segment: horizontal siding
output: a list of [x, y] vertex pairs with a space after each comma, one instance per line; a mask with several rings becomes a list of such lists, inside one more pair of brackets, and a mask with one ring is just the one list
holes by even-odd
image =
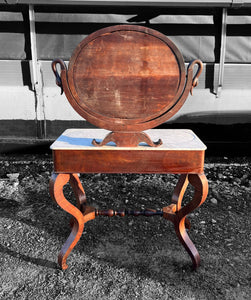
[[[9, 86], [14, 86], [18, 87], [27, 86], [31, 85], [29, 61], [13, 60], [0, 60], [0, 87]], [[238, 90], [240, 89], [251, 90], [251, 64], [234, 64], [226, 63], [224, 69], [224, 89], [228, 90], [229, 89], [233, 90], [234, 89]], [[217, 75], [218, 64], [204, 64], [204, 68], [202, 73], [199, 79], [199, 84], [197, 88], [198, 89], [212, 88], [214, 83], [214, 71]], [[52, 60], [48, 61], [39, 61], [41, 68], [43, 83], [45, 87], [55, 87], [55, 78], [53, 73], [51, 69], [51, 64]], [[68, 61], [65, 62], [68, 64]]]
[[[69, 126], [92, 127], [89, 123], [83, 120], [72, 108], [64, 95], [60, 96], [60, 90], [55, 84], [55, 79], [51, 70], [51, 60], [58, 57], [68, 61], [77, 44], [87, 35], [100, 28], [116, 24], [136, 24], [151, 27], [165, 34], [177, 45], [185, 59], [186, 65], [191, 59], [200, 58], [204, 63], [204, 69], [200, 78], [198, 87], [194, 91], [194, 97], [189, 96], [183, 108], [167, 123], [176, 125], [183, 124], [212, 124], [222, 126], [234, 124], [251, 124], [251, 54], [250, 50], [251, 40], [251, 8], [228, 9], [227, 26], [227, 37], [223, 88], [220, 98], [215, 98], [214, 89], [217, 85], [219, 66], [222, 11], [219, 6], [231, 6], [232, 1], [184, 1], [186, 8], [179, 8], [183, 1], [138, 1], [142, 6], [134, 6], [137, 1], [125, 1], [123, 7], [113, 5], [122, 1], [103, 1], [107, 6], [67, 6], [53, 5], [35, 6], [36, 28], [38, 55], [43, 85], [43, 98], [39, 105], [32, 88], [30, 70], [31, 55], [28, 10], [28, 5], [0, 5], [0, 123], [1, 127], [0, 136], [36, 137], [41, 135], [41, 127], [45, 132], [44, 138], [57, 136], [61, 131]], [[172, 7], [158, 7], [159, 3], [163, 3]], [[81, 1], [71, 1], [71, 4], [82, 3]], [[250, 2], [244, 0], [244, 5], [248, 6]], [[98, 5], [98, 1], [89, 1]], [[28, 1], [18, 3], [33, 3]], [[45, 117], [42, 121], [36, 119]], [[64, 0], [56, 3], [65, 3]], [[5, 4], [6, 0], [0, 3]]]
[[189, 7], [230, 7], [249, 6], [251, 5], [251, 1], [249, 0], [238, 1], [234, 0], [211, 0], [207, 1], [199, 0], [159, 0], [155, 1], [149, 0], [93, 0], [32, 0], [15, 0], [17, 1], [9, 0], [0, 0], [0, 4], [3, 3], [16, 4], [14, 3], [23, 4], [46, 5], [70, 5], [103, 6], [151, 6], [170, 7], [174, 6]]
[[[72, 53], [78, 43], [85, 37], [96, 30], [104, 27], [116, 24], [135, 24], [148, 26], [157, 30], [170, 37], [179, 48], [184, 58], [187, 62], [196, 57], [200, 58], [204, 62], [218, 63], [219, 59], [221, 21], [220, 23], [221, 10], [207, 8], [161, 9], [157, 7], [151, 9], [143, 8], [120, 8], [112, 7], [108, 8], [90, 7], [82, 7], [79, 12], [76, 7], [64, 7], [64, 11], [60, 11], [61, 6], [42, 6], [35, 9], [38, 58], [42, 60], [47, 60], [60, 57], [68, 61]], [[27, 60], [31, 59], [29, 30], [28, 7], [20, 6], [0, 5], [0, 59], [7, 60], [12, 59]], [[241, 9], [229, 9], [227, 20], [227, 30], [226, 63], [250, 63], [251, 59], [250, 49], [251, 37], [251, 8]]]
[[[213, 86], [214, 72], [219, 67], [211, 64], [205, 64], [203, 72], [199, 80], [199, 85], [194, 91], [194, 96], [190, 96], [180, 111], [173, 117], [171, 121], [180, 122], [188, 121], [193, 123], [193, 117], [196, 122], [223, 124], [226, 123], [251, 122], [251, 65], [225, 65], [224, 88], [220, 98], [216, 98], [212, 90]], [[34, 92], [31, 89], [28, 78], [24, 78], [30, 62], [14, 61], [0, 61], [0, 68], [2, 71], [0, 75], [0, 92], [1, 96], [0, 107], [0, 119], [15, 119], [34, 120], [36, 116]], [[43, 92], [44, 100], [44, 110], [46, 120], [80, 120], [82, 119], [73, 109], [68, 102], [64, 94], [60, 96], [60, 89], [56, 86], [54, 76], [51, 70], [51, 61], [41, 61], [41, 69], [44, 86]], [[235, 117], [231, 118], [234, 113]]]

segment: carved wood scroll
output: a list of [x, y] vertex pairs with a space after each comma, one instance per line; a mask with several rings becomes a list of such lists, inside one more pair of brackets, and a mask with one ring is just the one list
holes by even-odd
[[[68, 70], [63, 60], [57, 59], [52, 62], [52, 68], [55, 75], [57, 84], [65, 94], [72, 107], [84, 118], [95, 126], [113, 131], [100, 143], [93, 141], [94, 146], [102, 146], [111, 141], [115, 142], [117, 146], [131, 147], [143, 142], [153, 147], [160, 146], [162, 141], [153, 142], [141, 131], [156, 127], [171, 118], [181, 108], [189, 94], [198, 83], [198, 79], [203, 67], [201, 60], [195, 60], [190, 63], [186, 74], [184, 61], [180, 52], [173, 42], [160, 32], [146, 27], [131, 25], [117, 25], [98, 30], [83, 40], [76, 48], [70, 60]], [[193, 76], [193, 67], [198, 64], [197, 74]], [[61, 68], [60, 76], [57, 70], [57, 63]]]

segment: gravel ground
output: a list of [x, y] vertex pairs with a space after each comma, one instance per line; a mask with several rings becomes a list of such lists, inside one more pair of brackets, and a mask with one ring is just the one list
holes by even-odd
[[[48, 182], [53, 167], [51, 155], [30, 155], [0, 156], [0, 163], [0, 299], [159, 299], [251, 299], [251, 217], [251, 157], [234, 158], [220, 157], [206, 158], [205, 172], [209, 181], [209, 194], [205, 203], [189, 217], [192, 225], [190, 235], [201, 255], [201, 265], [197, 271], [192, 271], [190, 258], [177, 239], [172, 224], [160, 217], [148, 218], [141, 217], [113, 218], [100, 217], [86, 224], [83, 236], [68, 258], [69, 268], [64, 272], [57, 267], [57, 254], [70, 233], [69, 223], [70, 215], [60, 209], [50, 198], [48, 190]], [[115, 175], [98, 174], [80, 176], [87, 195], [88, 202], [98, 208], [160, 208], [170, 203], [171, 193], [177, 181], [177, 175]], [[65, 187], [67, 198], [72, 196], [71, 188]], [[192, 190], [187, 189], [186, 197], [192, 196]]]

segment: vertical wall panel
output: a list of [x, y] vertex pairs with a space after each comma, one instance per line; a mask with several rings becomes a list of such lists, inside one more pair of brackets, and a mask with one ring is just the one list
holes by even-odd
[[227, 18], [227, 33], [226, 56], [226, 63], [251, 63], [251, 9], [247, 9], [243, 10], [239, 10], [229, 11], [229, 14]]

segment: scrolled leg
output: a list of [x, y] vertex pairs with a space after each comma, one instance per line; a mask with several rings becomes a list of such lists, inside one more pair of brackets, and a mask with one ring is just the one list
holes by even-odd
[[[58, 256], [58, 262], [62, 269], [67, 269], [68, 265], [66, 264], [66, 260], [72, 250], [75, 246], [79, 240], [82, 234], [84, 227], [84, 223], [90, 220], [95, 218], [95, 211], [93, 210], [81, 211], [83, 207], [86, 202], [84, 191], [77, 175], [78, 174], [55, 174], [53, 173], [50, 180], [50, 193], [53, 200], [64, 210], [73, 216], [73, 219], [71, 223], [72, 230], [70, 235], [65, 243], [62, 248]], [[77, 204], [78, 208], [71, 204], [64, 196], [63, 192], [63, 188], [69, 181], [77, 199]]]
[[[190, 256], [192, 260], [194, 269], [198, 267], [200, 263], [200, 257], [198, 252], [195, 246], [188, 235], [186, 228], [190, 227], [190, 222], [186, 219], [187, 215], [193, 211], [202, 204], [205, 200], [207, 196], [208, 192], [208, 183], [205, 174], [187, 174], [185, 175], [181, 175], [177, 184], [174, 190], [172, 198], [172, 205], [173, 213], [168, 212], [167, 207], [163, 210], [167, 212], [164, 216], [167, 220], [168, 219], [174, 223], [175, 231], [180, 241]], [[189, 203], [182, 207], [182, 200], [186, 189], [188, 185], [189, 182], [194, 188], [194, 194], [192, 199]], [[174, 209], [173, 205], [177, 205]]]
[[[82, 212], [84, 212], [87, 205], [86, 196], [78, 175], [73, 173], [74, 174], [70, 174], [70, 178], [69, 182], [71, 186], [74, 193], [77, 204], [78, 209]], [[75, 221], [75, 219], [73, 216], [70, 221], [70, 226], [72, 229]]]

